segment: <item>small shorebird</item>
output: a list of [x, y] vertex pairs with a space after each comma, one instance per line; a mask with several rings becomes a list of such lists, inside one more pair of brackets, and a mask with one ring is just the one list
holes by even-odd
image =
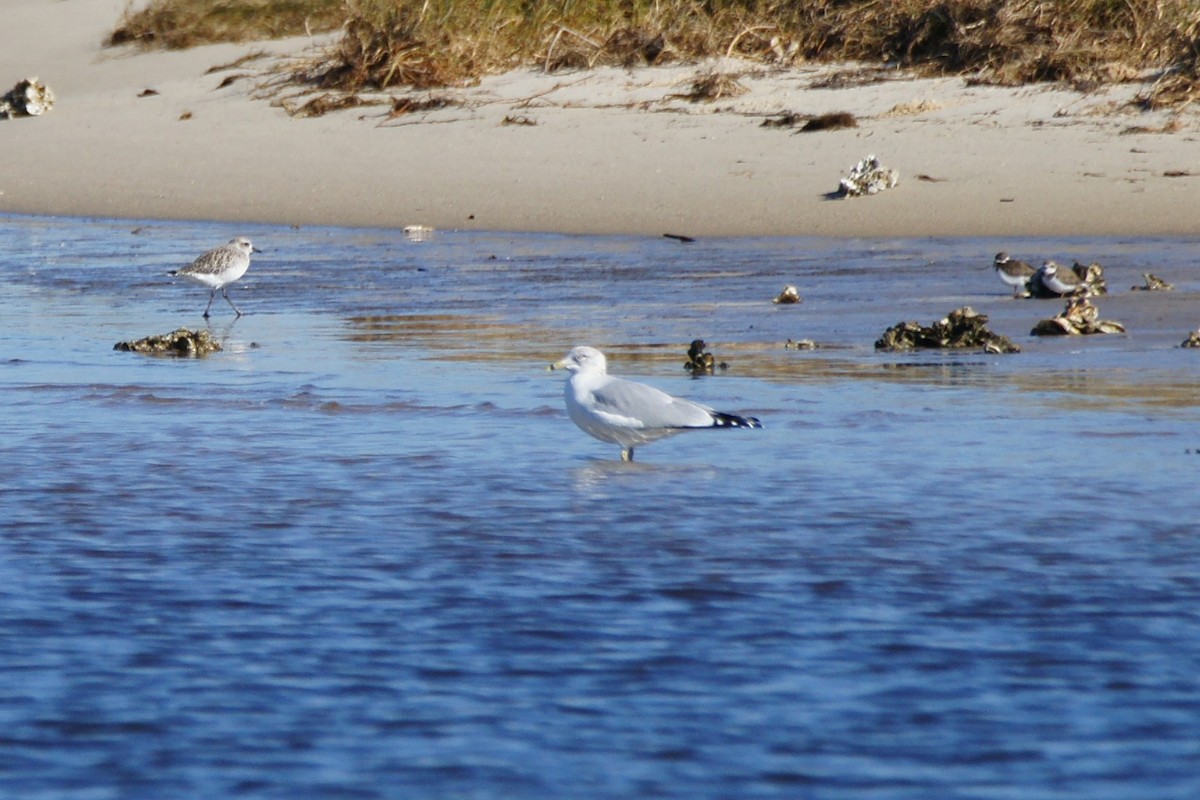
[[181, 269], [170, 271], [169, 275], [181, 277], [211, 289], [210, 298], [202, 317], [207, 319], [210, 315], [211, 305], [218, 289], [239, 317], [243, 314], [233, 303], [228, 295], [226, 286], [242, 277], [249, 267], [251, 253], [258, 252], [247, 237], [236, 237], [225, 245], [210, 250], [197, 257], [193, 263]]
[[599, 440], [620, 445], [622, 461], [632, 461], [635, 446], [678, 434], [691, 429], [762, 428], [757, 419], [718, 412], [688, 400], [671, 396], [653, 387], [607, 375], [605, 356], [595, 348], [580, 345], [551, 367], [565, 369], [570, 373], [564, 390], [568, 415], [581, 430]]
[[1004, 283], [1012, 288], [1014, 297], [1023, 297], [1029, 295], [1029, 281], [1037, 271], [1032, 266], [1023, 261], [1011, 259], [1005, 251], [996, 254], [993, 264], [997, 274]]
[[1046, 261], [1038, 272], [1038, 279], [1043, 287], [1061, 296], [1074, 294], [1084, 285], [1076, 273], [1071, 269], [1061, 267], [1053, 261]]

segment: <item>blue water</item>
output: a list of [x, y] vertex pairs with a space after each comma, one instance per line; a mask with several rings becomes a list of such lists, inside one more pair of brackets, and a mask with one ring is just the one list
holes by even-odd
[[[422, 244], [390, 231], [0, 217], [0, 796], [18, 798], [1071, 798], [1188, 799], [1200, 796], [1200, 526], [1195, 489], [1200, 460], [1200, 352], [1177, 347], [1200, 322], [1195, 240], [662, 240], [441, 232]], [[562, 375], [545, 367], [581, 342], [605, 349], [611, 370], [764, 422], [764, 430], [694, 433], [640, 448], [634, 464], [573, 428], [562, 407]], [[1129, 336], [1037, 340], [1028, 328], [1060, 309], [1054, 301], [1013, 300], [986, 267], [995, 251], [1104, 263], [1112, 294], [1097, 301], [1103, 316], [1127, 323]], [[163, 274], [239, 233], [265, 251], [230, 293], [247, 314], [238, 320], [218, 296], [211, 327], [227, 348], [206, 360], [159, 359], [112, 351], [114, 342], [203, 323], [204, 291]], [[1020, 355], [876, 354], [871, 343], [897, 320], [929, 322], [962, 305], [972, 305], [1024, 348]], [[694, 380], [681, 368], [688, 342], [700, 336], [729, 370]], [[1146, 270], [1175, 283], [1172, 294], [1128, 292]], [[786, 308], [769, 301], [790, 282], [806, 301]], [[787, 338], [817, 340], [814, 352], [784, 349]]]

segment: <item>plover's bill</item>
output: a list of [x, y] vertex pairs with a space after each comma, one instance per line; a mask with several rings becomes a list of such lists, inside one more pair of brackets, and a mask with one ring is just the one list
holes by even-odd
[[193, 263], [179, 270], [169, 271], [169, 275], [182, 277], [196, 283], [211, 288], [210, 298], [203, 315], [206, 320], [210, 314], [211, 305], [218, 289], [239, 317], [243, 314], [233, 303], [227, 293], [227, 284], [237, 280], [243, 276], [249, 267], [251, 253], [261, 252], [254, 247], [248, 238], [238, 236], [225, 245], [208, 251], [197, 257]]
[[1002, 281], [1013, 289], [1014, 296], [1023, 296], [1029, 294], [1029, 281], [1037, 271], [1026, 262], [1010, 258], [1006, 252], [1001, 252], [996, 254], [993, 265], [998, 275]]
[[1061, 267], [1053, 261], [1046, 261], [1038, 272], [1038, 277], [1042, 285], [1050, 291], [1062, 295], [1074, 294], [1083, 284], [1080, 279], [1073, 270]]
[[581, 346], [571, 350], [566, 357], [552, 366], [570, 371], [565, 390], [565, 402], [570, 419], [584, 432], [601, 441], [619, 444], [623, 461], [633, 461], [633, 447], [693, 429], [735, 428], [762, 428], [757, 419], [718, 412], [689, 400], [673, 397], [653, 387], [607, 375], [605, 356], [596, 348]]

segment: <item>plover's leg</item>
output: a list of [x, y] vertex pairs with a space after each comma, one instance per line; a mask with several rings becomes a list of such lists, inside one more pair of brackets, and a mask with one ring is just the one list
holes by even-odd
[[243, 312], [240, 311], [228, 296], [226, 288], [222, 288], [222, 293], [224, 297], [239, 317], [243, 315]]
[[208, 319], [210, 315], [211, 305], [215, 296], [216, 289], [214, 288], [210, 293], [210, 299], [203, 314], [204, 319]]

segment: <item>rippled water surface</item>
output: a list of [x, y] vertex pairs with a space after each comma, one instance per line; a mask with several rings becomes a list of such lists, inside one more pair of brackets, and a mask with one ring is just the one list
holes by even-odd
[[[1200, 796], [1200, 521], [1200, 352], [1177, 347], [1200, 322], [1196, 240], [699, 240], [445, 233], [415, 244], [398, 232], [0, 217], [0, 796], [28, 798], [1071, 798], [1188, 799]], [[641, 448], [634, 464], [573, 428], [562, 407], [562, 377], [545, 366], [581, 342], [604, 348], [612, 370], [765, 422], [763, 430], [694, 433]], [[1101, 261], [1113, 293], [1098, 301], [1103, 317], [1126, 323], [1127, 336], [1035, 339], [1028, 329], [1062, 308], [1056, 301], [1013, 300], [987, 267], [1000, 248], [1029, 259]], [[226, 349], [207, 360], [156, 359], [113, 351], [114, 342], [202, 324], [206, 292], [163, 274], [239, 233], [265, 251], [230, 293], [247, 314], [238, 320], [218, 296], [211, 327]], [[1023, 347], [1020, 355], [876, 354], [872, 342], [898, 320], [930, 321], [969, 304]], [[681, 368], [688, 341], [700, 336], [729, 369], [695, 380]], [[1129, 292], [1147, 270], [1176, 284], [1174, 293]], [[772, 305], [785, 283], [799, 286], [802, 305]], [[785, 350], [786, 339], [814, 339], [816, 351]]]

